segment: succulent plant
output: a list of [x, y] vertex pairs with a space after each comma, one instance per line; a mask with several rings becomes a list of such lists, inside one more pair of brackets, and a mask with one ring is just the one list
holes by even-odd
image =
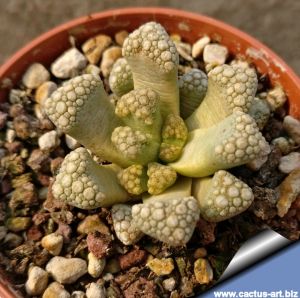
[[193, 130], [199, 128], [206, 128], [218, 123], [222, 120], [236, 111], [248, 112], [252, 104], [257, 88], [257, 77], [254, 69], [240, 67], [237, 65], [230, 66], [230, 65], [225, 64], [213, 68], [208, 74], [208, 87], [206, 95], [201, 104], [186, 121], [189, 130]]
[[180, 101], [180, 113], [184, 120], [191, 115], [194, 111], [198, 107], [205, 96], [207, 89], [207, 77], [205, 73], [198, 69], [193, 69], [179, 77]]
[[208, 221], [215, 222], [221, 221], [234, 216], [246, 210], [251, 204], [254, 198], [251, 188], [246, 184], [228, 172], [221, 170], [215, 173], [213, 177], [207, 177], [198, 179], [194, 181], [193, 190], [193, 194], [199, 203], [201, 216]]
[[[195, 68], [178, 79], [178, 55], [175, 45], [161, 25], [150, 21], [128, 35], [123, 45], [123, 57], [116, 61], [110, 74], [109, 85], [113, 94], [108, 95], [105, 91], [99, 75], [84, 74], [67, 81], [46, 100], [44, 107], [50, 119], [59, 129], [78, 141], [83, 147], [78, 148], [67, 155], [52, 187], [53, 196], [79, 208], [87, 209], [112, 206], [112, 217], [116, 234], [124, 244], [134, 244], [144, 233], [173, 246], [184, 245], [189, 241], [200, 215], [209, 221], [220, 221], [236, 215], [249, 207], [253, 199], [252, 189], [225, 170], [250, 162], [269, 151], [269, 146], [260, 132], [269, 117], [270, 111], [266, 102], [256, 99], [257, 78], [254, 69], [237, 65], [222, 65], [214, 67], [207, 75]], [[103, 165], [93, 160], [89, 152], [101, 160], [106, 160], [112, 164]], [[134, 200], [143, 200], [140, 204], [127, 205]], [[109, 98], [114, 97], [114, 104]]]

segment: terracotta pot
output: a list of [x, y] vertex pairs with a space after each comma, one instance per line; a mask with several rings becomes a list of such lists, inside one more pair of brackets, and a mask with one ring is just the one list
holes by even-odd
[[[286, 63], [267, 47], [255, 39], [237, 29], [226, 24], [208, 17], [173, 9], [163, 8], [130, 8], [126, 9], [117, 9], [94, 14], [74, 20], [59, 26], [47, 32], [34, 40], [20, 50], [7, 61], [0, 69], [0, 100], [3, 101], [7, 100], [7, 94], [10, 88], [19, 81], [23, 73], [30, 64], [34, 62], [40, 62], [46, 66], [50, 64], [55, 58], [65, 50], [70, 47], [69, 40], [70, 35], [74, 36], [79, 45], [88, 38], [96, 34], [101, 33], [112, 35], [118, 31], [123, 29], [131, 31], [146, 22], [153, 20], [160, 23], [171, 33], [177, 33], [182, 36], [185, 41], [192, 43], [202, 36], [207, 35], [227, 46], [230, 52], [234, 55], [240, 54], [246, 56], [248, 60], [255, 64], [259, 72], [268, 74], [272, 85], [278, 84], [282, 85], [288, 96], [289, 113], [294, 116], [300, 118], [300, 81], [296, 74], [286, 65]], [[0, 298], [16, 297], [1, 278], [0, 276]]]

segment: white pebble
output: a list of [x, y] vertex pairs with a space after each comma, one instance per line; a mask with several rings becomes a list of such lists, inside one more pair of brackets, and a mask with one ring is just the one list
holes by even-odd
[[298, 152], [291, 152], [291, 153], [285, 156], [281, 157], [279, 165], [279, 170], [284, 173], [288, 174], [294, 170], [299, 169], [300, 169], [300, 153]]
[[193, 44], [192, 49], [192, 57], [195, 58], [199, 57], [202, 53], [204, 49], [204, 47], [210, 43], [210, 38], [207, 36], [205, 36], [199, 39]]
[[85, 260], [78, 258], [66, 258], [58, 256], [54, 256], [47, 264], [46, 267], [46, 271], [52, 276], [54, 280], [63, 284], [70, 284], [74, 282], [83, 275], [87, 273], [87, 265]]
[[63, 236], [55, 233], [51, 233], [51, 234], [44, 236], [41, 241], [41, 244], [47, 251], [56, 256], [60, 254], [63, 244]]
[[271, 144], [274, 145], [279, 148], [282, 154], [285, 155], [291, 152], [292, 151], [295, 144], [293, 140], [292, 139], [288, 139], [284, 137], [279, 137], [272, 140]]
[[52, 282], [45, 291], [42, 297], [43, 298], [70, 298], [70, 294], [64, 289], [63, 285], [57, 282]]
[[72, 291], [71, 298], [86, 298], [86, 296], [84, 292], [80, 291], [74, 291], [73, 293]]
[[210, 65], [215, 66], [224, 64], [228, 55], [228, 49], [224, 46], [217, 44], [209, 44], [204, 47], [203, 55], [203, 59], [205, 63]]
[[30, 268], [28, 274], [28, 278], [25, 284], [25, 288], [28, 295], [32, 296], [36, 296], [42, 294], [46, 288], [48, 283], [48, 273], [44, 270], [37, 266], [35, 266]]
[[6, 132], [6, 140], [8, 143], [12, 143], [15, 139], [16, 138], [16, 134], [15, 130], [11, 129], [8, 129]]
[[73, 150], [76, 149], [81, 146], [80, 143], [77, 142], [77, 140], [70, 136], [66, 134], [65, 137], [65, 141], [69, 149]]
[[49, 80], [50, 78], [50, 74], [48, 71], [42, 64], [38, 63], [33, 63], [26, 71], [22, 78], [22, 82], [27, 88], [34, 89], [38, 87], [43, 83]]
[[88, 272], [92, 277], [96, 278], [100, 276], [106, 264], [106, 259], [104, 258], [98, 259], [94, 254], [90, 252], [88, 255]]
[[189, 61], [193, 61], [193, 59], [190, 55], [191, 51], [191, 46], [189, 44], [180, 42], [176, 42], [175, 45], [178, 52], [180, 56], [184, 58], [185, 60]]
[[46, 133], [39, 137], [38, 142], [40, 149], [46, 151], [50, 151], [54, 149], [60, 144], [60, 140], [58, 134], [55, 130], [53, 130]]
[[106, 292], [103, 286], [100, 285], [96, 283], [90, 283], [87, 288], [86, 293], [87, 298], [106, 298]]
[[298, 144], [300, 144], [300, 121], [288, 115], [288, 116], [285, 117], [283, 123], [283, 127], [289, 136]]
[[64, 79], [72, 77], [78, 75], [81, 70], [84, 69], [87, 64], [87, 60], [85, 56], [77, 49], [75, 48], [71, 48], [65, 52], [54, 61], [51, 66], [51, 73], [58, 78], [64, 78]]
[[175, 278], [171, 277], [167, 279], [166, 278], [163, 282], [163, 286], [165, 290], [166, 288], [166, 290], [171, 292], [172, 291], [174, 290], [176, 283], [176, 282]]

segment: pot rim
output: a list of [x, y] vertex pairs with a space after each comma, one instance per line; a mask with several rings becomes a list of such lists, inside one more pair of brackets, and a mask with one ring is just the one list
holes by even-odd
[[[161, 7], [130, 7], [126, 8], [111, 9], [76, 18], [59, 25], [43, 33], [29, 42], [18, 50], [4, 62], [0, 68], [0, 89], [3, 81], [14, 64], [18, 63], [22, 58], [27, 53], [35, 49], [40, 44], [46, 40], [53, 37], [59, 33], [64, 31], [68, 31], [73, 28], [79, 27], [92, 20], [104, 18], [115, 18], [119, 15], [128, 16], [144, 14], [153, 15], [154, 19], [156, 15], [178, 16], [187, 20], [201, 21], [213, 27], [218, 27], [236, 36], [240, 39], [250, 44], [255, 48], [260, 50], [275, 61], [279, 70], [283, 70], [287, 73], [290, 80], [296, 85], [300, 85], [300, 79], [292, 69], [275, 53], [268, 47], [252, 36], [238, 29], [219, 20], [200, 14], [181, 10], [173, 8]], [[0, 275], [0, 297], [21, 297], [10, 287], [9, 283]]]
[[258, 48], [275, 59], [279, 68], [283, 68], [287, 73], [288, 71], [290, 77], [295, 83], [300, 84], [300, 79], [288, 64], [272, 50], [261, 42], [249, 34], [242, 31], [224, 22], [205, 15], [177, 9], [164, 7], [129, 7], [125, 8], [111, 9], [76, 18], [70, 21], [68, 21], [49, 30], [30, 41], [4, 62], [4, 63], [0, 68], [0, 78], [4, 77], [9, 68], [26, 53], [32, 50], [45, 40], [57, 34], [58, 32], [65, 31], [83, 24], [94, 19], [109, 17], [115, 18], [119, 15], [131, 15], [136, 14], [138, 15], [142, 13], [153, 14], [154, 17], [156, 14], [173, 15], [179, 15], [183, 18], [197, 20], [201, 19], [204, 22], [212, 26], [220, 27], [224, 29], [224, 31], [228, 31], [244, 40], [246, 40], [256, 48]]

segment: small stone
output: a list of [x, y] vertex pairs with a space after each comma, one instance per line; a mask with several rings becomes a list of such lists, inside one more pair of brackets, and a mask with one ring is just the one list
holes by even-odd
[[[125, 298], [143, 297], [144, 298], [157, 298], [158, 296], [156, 292], [156, 286], [154, 281], [152, 280], [148, 280], [144, 277], [140, 277], [132, 283], [123, 291], [124, 297]], [[142, 290], [143, 296], [141, 296], [141, 288]]]
[[42, 297], [43, 298], [69, 298], [71, 297], [69, 293], [65, 290], [64, 286], [57, 282], [52, 282], [45, 291]]
[[227, 58], [228, 54], [228, 49], [224, 46], [217, 44], [209, 44], [204, 47], [203, 56], [203, 58], [204, 62], [212, 67], [224, 64]]
[[0, 112], [0, 131], [6, 124], [8, 114], [1, 111]]
[[291, 172], [284, 180], [280, 185], [279, 188], [280, 192], [280, 196], [278, 201], [277, 204], [278, 215], [282, 218], [286, 214], [291, 206], [291, 205], [297, 198], [300, 193], [300, 169], [296, 169]]
[[35, 99], [35, 101], [41, 105], [42, 105], [44, 100], [50, 97], [53, 92], [58, 88], [56, 83], [55, 83], [51, 81], [47, 81], [42, 84], [37, 88], [34, 99]]
[[41, 172], [39, 171], [47, 172], [49, 169], [49, 165], [50, 161], [49, 154], [46, 153], [39, 149], [34, 149], [31, 153], [28, 160], [27, 161], [27, 165], [35, 172]]
[[[15, 141], [10, 143], [8, 142], [5, 143], [4, 146], [8, 151], [8, 152], [12, 154], [13, 153], [20, 153], [20, 155], [22, 159], [26, 159], [27, 157], [26, 155], [24, 158], [22, 154], [21, 154], [23, 150], [26, 150], [28, 153], [28, 149], [23, 148], [23, 143], [19, 141]], [[1, 158], [3, 158], [6, 154], [6, 152], [2, 152], [5, 153]], [[1, 147], [0, 149], [1, 151]], [[2, 150], [4, 150], [3, 148]], [[1, 157], [1, 153], [0, 155]]]
[[98, 232], [92, 232], [94, 233], [89, 233], [87, 237], [87, 243], [89, 251], [93, 253], [97, 258], [101, 258], [106, 257], [109, 253], [112, 247], [112, 239], [110, 235], [103, 234]]
[[165, 258], [161, 259], [155, 258], [147, 262], [147, 266], [156, 274], [159, 276], [163, 275], [167, 275], [171, 273], [173, 271], [174, 267], [174, 263], [172, 258]]
[[285, 117], [283, 123], [283, 127], [284, 129], [291, 138], [298, 144], [300, 144], [300, 121], [288, 115], [288, 116]]
[[278, 85], [277, 86], [270, 90], [267, 94], [266, 99], [268, 102], [270, 106], [272, 111], [274, 111], [279, 108], [283, 106], [287, 99], [286, 95], [282, 87]]
[[86, 298], [86, 294], [84, 292], [80, 291], [74, 291], [73, 293], [72, 291], [71, 298]]
[[97, 278], [101, 275], [103, 271], [106, 264], [106, 259], [104, 258], [99, 259], [96, 257], [90, 252], [88, 255], [88, 272], [92, 277]]
[[46, 200], [48, 193], [48, 187], [43, 187], [39, 189], [38, 192], [38, 198], [43, 201]]
[[25, 284], [25, 288], [28, 295], [33, 296], [41, 295], [43, 293], [47, 286], [48, 282], [48, 273], [44, 270], [38, 266], [34, 266], [29, 269], [28, 276], [28, 278]]
[[43, 237], [43, 234], [38, 226], [34, 225], [32, 225], [26, 232], [26, 234], [27, 240], [38, 241]]
[[11, 155], [6, 156], [3, 158], [1, 162], [3, 167], [10, 173], [14, 175], [20, 175], [24, 173], [25, 169], [25, 164], [23, 159], [19, 155], [15, 154], [11, 154]]
[[196, 260], [194, 264], [194, 272], [197, 282], [201, 284], [207, 284], [211, 282], [213, 278], [213, 271], [211, 266], [207, 260], [202, 258], [200, 258]]
[[66, 134], [65, 137], [65, 141], [69, 149], [74, 150], [81, 146], [79, 142], [77, 142], [77, 140], [70, 136]]
[[0, 226], [0, 241], [2, 241], [5, 237], [7, 234], [7, 228], [4, 226]]
[[176, 281], [174, 277], [169, 277], [171, 278], [166, 279], [163, 281], [163, 285], [164, 289], [171, 292], [172, 291], [173, 291], [176, 285]]
[[91, 64], [97, 64], [99, 61], [103, 52], [111, 43], [112, 42], [111, 37], [103, 34], [100, 34], [87, 40], [82, 46], [82, 50], [88, 60]]
[[118, 58], [122, 57], [122, 51], [121, 47], [115, 46], [114, 46], [107, 49], [103, 52], [102, 60], [101, 63], [100, 68], [104, 77], [108, 77], [111, 71], [113, 65]]
[[35, 104], [34, 107], [34, 114], [36, 117], [37, 118], [42, 121], [42, 120], [47, 119], [47, 116], [44, 110], [43, 110], [41, 105], [39, 104]]
[[104, 287], [98, 284], [93, 282], [94, 283], [90, 283], [87, 288], [86, 293], [87, 298], [106, 298], [106, 292]]
[[14, 217], [8, 219], [6, 225], [8, 229], [9, 230], [13, 232], [18, 232], [26, 230], [30, 225], [31, 223], [31, 218], [29, 217]]
[[50, 78], [50, 74], [48, 71], [42, 64], [38, 63], [33, 63], [26, 71], [22, 78], [22, 82], [27, 88], [34, 89], [38, 87], [43, 83], [49, 80]]
[[13, 122], [13, 126], [16, 132], [16, 135], [20, 138], [24, 140], [25, 140], [29, 138], [33, 138], [37, 137], [39, 133], [41, 128], [41, 124], [39, 120], [32, 116], [27, 114], [23, 114], [14, 118]]
[[51, 151], [56, 148], [60, 144], [60, 140], [58, 134], [55, 130], [53, 130], [51, 131], [46, 133], [39, 137], [38, 142], [40, 149], [44, 151]]
[[181, 277], [184, 277], [188, 275], [191, 270], [191, 265], [190, 260], [185, 257], [181, 257], [179, 256], [175, 258], [176, 264]]
[[62, 235], [64, 240], [64, 243], [70, 243], [71, 239], [72, 229], [68, 224], [62, 222], [58, 222], [58, 230], [57, 228], [56, 233]]
[[129, 33], [125, 30], [120, 30], [122, 31], [118, 31], [115, 35], [114, 37], [116, 42], [119, 46], [123, 46], [123, 44], [126, 38], [128, 37]]
[[80, 291], [74, 291], [73, 293], [72, 291], [71, 298], [86, 298], [86, 294], [84, 292]]
[[187, 276], [183, 276], [185, 277], [182, 277], [180, 285], [180, 292], [183, 297], [191, 297], [195, 296], [193, 291], [195, 286], [195, 282], [193, 278]]
[[300, 169], [300, 153], [298, 152], [291, 152], [291, 153], [285, 156], [281, 157], [279, 167], [280, 171], [284, 173], [288, 174], [294, 170], [299, 169]]
[[202, 258], [206, 257], [207, 255], [207, 250], [203, 247], [199, 248], [197, 248], [194, 253], [194, 257], [195, 259]]
[[289, 153], [294, 149], [295, 143], [292, 139], [288, 139], [284, 137], [279, 137], [272, 140], [271, 144], [279, 148], [282, 154], [285, 155]]
[[119, 260], [120, 266], [122, 270], [126, 270], [141, 263], [145, 261], [147, 257], [147, 252], [143, 250], [139, 249], [134, 249], [128, 253], [119, 257]]
[[85, 260], [78, 258], [66, 258], [58, 256], [55, 256], [48, 262], [46, 266], [46, 270], [53, 278], [55, 280], [60, 283], [65, 284], [70, 284], [74, 282], [82, 276], [87, 273], [87, 265]]
[[7, 233], [3, 241], [3, 243], [4, 243], [10, 248], [14, 248], [18, 246], [23, 242], [23, 238], [20, 236], [14, 233]]
[[15, 142], [14, 141], [16, 137], [16, 133], [15, 130], [11, 129], [8, 129], [6, 132], [6, 141], [9, 143]]
[[60, 254], [63, 244], [63, 236], [55, 233], [51, 233], [43, 237], [41, 241], [41, 245], [51, 254], [56, 256]]
[[51, 65], [51, 73], [58, 78], [65, 79], [73, 77], [79, 74], [81, 70], [85, 68], [87, 63], [87, 59], [85, 57], [79, 50], [75, 48], [72, 48], [66, 51], [54, 61]]
[[18, 89], [11, 89], [9, 95], [9, 102], [12, 104], [22, 103], [23, 104], [28, 104], [30, 103], [30, 99], [29, 99], [27, 94], [26, 91]]
[[192, 51], [190, 44], [185, 43], [181, 42], [175, 42], [176, 48], [177, 50], [179, 55], [187, 61], [193, 61], [193, 59], [190, 54], [191, 54], [191, 49]]
[[202, 53], [204, 49], [204, 47], [210, 43], [210, 38], [207, 36], [205, 36], [199, 39], [193, 44], [192, 49], [192, 57], [194, 58], [198, 58]]
[[279, 198], [279, 192], [278, 188], [268, 188], [256, 186], [252, 187], [252, 188], [254, 196], [254, 200], [249, 209], [250, 211], [254, 213], [256, 217], [260, 218], [265, 221], [274, 218], [277, 214], [277, 212], [276, 205]]
[[57, 172], [59, 169], [64, 159], [62, 157], [58, 157], [53, 159], [52, 159], [50, 163], [50, 168], [51, 172], [54, 176], [58, 173]]
[[102, 222], [97, 214], [93, 215], [89, 215], [87, 216], [78, 224], [77, 231], [80, 234], [87, 234], [92, 233], [97, 231], [98, 232], [108, 235], [110, 235], [110, 232], [108, 227]]
[[10, 117], [14, 118], [20, 115], [25, 114], [25, 109], [23, 105], [19, 103], [17, 103], [12, 105], [11, 104], [9, 111], [9, 115]]
[[84, 73], [88, 74], [92, 74], [97, 76], [98, 75], [100, 74], [101, 70], [99, 67], [93, 64], [90, 64], [85, 68]]

